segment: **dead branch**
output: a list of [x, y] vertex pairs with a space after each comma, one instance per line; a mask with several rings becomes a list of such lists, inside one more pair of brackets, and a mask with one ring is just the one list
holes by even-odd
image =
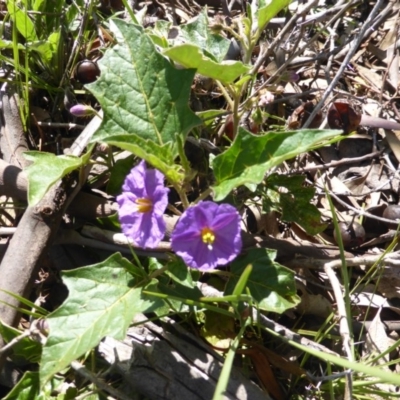
[[1, 91], [2, 111], [2, 115], [0, 141], [0, 147], [3, 160], [22, 169], [23, 169], [30, 164], [23, 156], [23, 152], [27, 151], [28, 147], [19, 112], [19, 99], [14, 86], [7, 84], [3, 86]]
[[[19, 223], [18, 228], [10, 242], [8, 248], [0, 265], [0, 274], [2, 278], [0, 282], [0, 317], [3, 323], [15, 326], [19, 317], [17, 309], [20, 305], [18, 300], [9, 293], [24, 297], [28, 295], [37, 268], [46, 250], [51, 243], [56, 234], [69, 199], [75, 195], [83, 182], [71, 174], [68, 178], [61, 181], [52, 188], [37, 205], [27, 208]], [[87, 132], [90, 128], [92, 135], [100, 124], [101, 119], [95, 116], [96, 124], [90, 124], [83, 132], [87, 138], [86, 145], [90, 137]], [[0, 361], [0, 368], [4, 360], [4, 355]], [[77, 150], [75, 155], [80, 155], [80, 150]]]
[[[99, 351], [109, 364], [113, 366], [113, 371], [121, 375], [123, 383], [118, 390], [131, 394], [133, 389], [150, 399], [166, 399], [207, 400], [212, 398], [223, 364], [224, 359], [203, 342], [185, 330], [172, 320], [168, 319], [167, 323], [160, 327], [151, 322], [142, 323], [129, 329], [126, 337], [122, 342], [108, 337], [99, 345]], [[224, 398], [231, 399], [271, 400], [270, 396], [248, 379], [244, 377], [238, 369], [234, 367], [230, 376], [230, 380]], [[135, 321], [146, 321], [146, 316], [137, 314]]]

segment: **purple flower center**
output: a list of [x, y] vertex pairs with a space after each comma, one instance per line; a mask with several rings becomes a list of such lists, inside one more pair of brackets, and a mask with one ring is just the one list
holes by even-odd
[[207, 227], [201, 229], [201, 235], [203, 243], [207, 244], [208, 249], [211, 250], [212, 250], [213, 247], [212, 246], [215, 240], [215, 235], [212, 229], [211, 229]]
[[206, 271], [214, 269], [220, 265], [225, 265], [234, 259], [240, 252], [242, 247], [241, 232], [241, 218], [236, 208], [229, 204], [218, 204], [211, 201], [202, 201], [186, 209], [183, 213], [176, 225], [171, 236], [171, 246], [177, 255], [181, 257], [189, 267], [198, 269], [202, 271]]
[[135, 200], [135, 201], [137, 205], [137, 211], [143, 213], [151, 212], [153, 208], [153, 204], [151, 200], [148, 198], [139, 198]]

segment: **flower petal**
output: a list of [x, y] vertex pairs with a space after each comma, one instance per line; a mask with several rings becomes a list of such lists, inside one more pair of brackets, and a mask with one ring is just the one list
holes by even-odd
[[[141, 161], [137, 166], [133, 168], [127, 176], [122, 187], [123, 191], [117, 198], [119, 208], [118, 213], [123, 233], [137, 245], [143, 248], [155, 248], [163, 238], [165, 234], [166, 225], [163, 219], [163, 215], [168, 204], [168, 195], [169, 189], [164, 186], [164, 175], [160, 172], [154, 169], [147, 169], [145, 162]], [[136, 202], [139, 199], [143, 199], [148, 200], [151, 207], [146, 208], [145, 211], [139, 209]]]
[[[173, 249], [185, 262], [190, 267], [199, 269], [204, 271], [213, 269], [219, 265], [224, 265], [231, 261], [240, 253], [242, 246], [242, 242], [240, 232], [240, 218], [239, 214], [235, 208], [228, 204], [223, 204], [219, 205], [209, 201], [205, 201], [187, 209], [180, 218], [172, 234], [171, 243]], [[202, 236], [203, 228], [209, 228], [215, 236], [215, 241], [209, 244], [204, 242]]]

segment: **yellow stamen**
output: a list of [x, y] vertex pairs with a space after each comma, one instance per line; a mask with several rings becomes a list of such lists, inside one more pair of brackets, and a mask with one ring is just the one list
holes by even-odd
[[215, 240], [215, 235], [213, 231], [210, 228], [206, 227], [202, 229], [201, 234], [203, 242], [206, 244], [209, 250], [212, 250], [213, 247], [212, 246]]
[[138, 198], [137, 200], [136, 198], [137, 210], [138, 212], [145, 213], [152, 211], [153, 205], [151, 200], [147, 198]]

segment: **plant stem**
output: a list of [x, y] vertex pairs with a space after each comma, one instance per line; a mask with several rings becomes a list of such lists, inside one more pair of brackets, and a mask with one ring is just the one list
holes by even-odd
[[250, 323], [250, 318], [248, 318], [242, 326], [239, 333], [233, 341], [225, 359], [225, 361], [219, 377], [217, 385], [214, 393], [213, 400], [220, 400], [224, 398], [224, 394], [227, 388], [231, 372], [233, 365], [234, 357], [239, 347], [240, 341], [243, 335], [246, 328]]
[[217, 85], [220, 89], [222, 93], [230, 108], [233, 109], [233, 101], [225, 87], [224, 87], [220, 81], [216, 80], [216, 83]]
[[198, 198], [192, 203], [196, 204], [201, 201], [205, 199], [207, 197], [212, 193], [212, 188], [208, 188], [198, 196]]
[[185, 192], [182, 188], [178, 183], [173, 183], [173, 186], [174, 188], [177, 192], [183, 205], [184, 209], [187, 209], [190, 205]]

